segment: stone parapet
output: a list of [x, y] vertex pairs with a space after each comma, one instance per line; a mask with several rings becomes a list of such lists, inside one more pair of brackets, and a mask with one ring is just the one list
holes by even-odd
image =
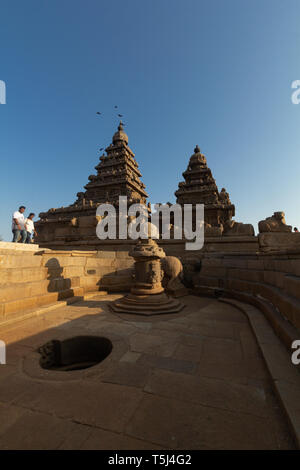
[[240, 252], [238, 256], [233, 254], [223, 253], [215, 253], [211, 255], [208, 253], [204, 253], [201, 258], [201, 270], [193, 275], [193, 285], [198, 288], [202, 286], [220, 289], [224, 289], [229, 292], [237, 292], [246, 293], [258, 298], [262, 298], [274, 306], [285, 320], [295, 327], [300, 331], [300, 249], [298, 253], [292, 254], [266, 252], [268, 253], [244, 253]]

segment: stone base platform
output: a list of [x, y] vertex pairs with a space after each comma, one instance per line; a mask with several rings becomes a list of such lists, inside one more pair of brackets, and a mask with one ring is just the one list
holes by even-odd
[[176, 300], [169, 297], [164, 293], [147, 295], [136, 295], [131, 293], [125, 296], [121, 299], [114, 302], [110, 306], [113, 311], [119, 313], [132, 313], [142, 315], [155, 315], [162, 314], [175, 313], [179, 312], [184, 308], [184, 304]]

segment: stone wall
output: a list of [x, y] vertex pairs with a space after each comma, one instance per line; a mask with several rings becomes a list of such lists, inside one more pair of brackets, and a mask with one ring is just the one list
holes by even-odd
[[[103, 242], [98, 246], [98, 250], [67, 250], [41, 249], [36, 245], [26, 245], [0, 242], [0, 322], [6, 322], [21, 316], [27, 311], [55, 303], [60, 300], [78, 298], [88, 292], [107, 290], [111, 292], [128, 291], [132, 285], [133, 259], [127, 254], [136, 242], [119, 240]], [[233, 294], [246, 293], [256, 299], [264, 299], [275, 307], [283, 318], [300, 331], [300, 234], [265, 234], [254, 237], [239, 237], [209, 238], [205, 240], [204, 249], [196, 251], [186, 251], [184, 240], [160, 240], [159, 244], [168, 255], [179, 257], [185, 266], [192, 266], [196, 263], [202, 269], [192, 273], [194, 287], [205, 293], [210, 289], [221, 289]]]
[[73, 251], [40, 250], [38, 246], [7, 243], [0, 243], [0, 324], [24, 316], [30, 310], [36, 309], [46, 305], [50, 305], [60, 300], [78, 298], [87, 292], [103, 290], [119, 291], [130, 289], [133, 269], [133, 259], [128, 256], [128, 250], [108, 251], [91, 251], [87, 252]]
[[204, 254], [201, 259], [201, 269], [199, 273], [194, 274], [193, 282], [195, 287], [204, 287], [222, 289], [232, 293], [241, 292], [249, 294], [259, 299], [265, 300], [271, 303], [289, 323], [300, 330], [300, 250], [296, 251], [287, 252], [275, 252], [240, 253]]

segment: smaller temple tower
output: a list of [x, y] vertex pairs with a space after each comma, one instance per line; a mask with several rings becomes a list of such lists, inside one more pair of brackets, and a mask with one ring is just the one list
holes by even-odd
[[231, 202], [228, 194], [223, 187], [220, 193], [210, 170], [207, 165], [206, 157], [201, 152], [197, 144], [194, 150], [194, 154], [190, 158], [187, 170], [182, 174], [185, 180], [178, 185], [178, 189], [175, 193], [177, 200], [176, 202], [181, 205], [188, 204], [196, 205], [197, 204], [204, 204], [204, 212], [205, 222], [212, 226], [219, 226], [232, 218], [235, 214], [235, 207]]

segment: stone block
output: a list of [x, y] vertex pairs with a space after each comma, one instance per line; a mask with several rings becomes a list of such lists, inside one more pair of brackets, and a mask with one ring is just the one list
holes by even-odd
[[293, 260], [289, 260], [289, 267], [290, 265], [289, 273], [290, 273], [296, 276], [300, 276], [300, 259], [295, 259]]
[[99, 286], [100, 280], [98, 276], [91, 276], [89, 277], [80, 277], [80, 287], [84, 288], [86, 290], [95, 290], [95, 291], [99, 289]]
[[93, 233], [95, 234], [96, 228], [98, 222], [96, 216], [91, 215], [89, 216], [82, 216], [78, 217], [78, 225], [80, 228], [84, 228], [89, 227], [93, 229]]
[[291, 275], [285, 275], [283, 279], [283, 288], [286, 293], [295, 297], [296, 299], [297, 297], [300, 301], [300, 277], [295, 276]]
[[300, 233], [286, 232], [268, 232], [264, 233], [260, 233], [258, 236], [259, 246], [262, 251], [267, 251], [289, 249], [300, 249]]
[[219, 287], [220, 281], [217, 277], [201, 276], [203, 275], [197, 274], [193, 276], [193, 285], [196, 286], [202, 286], [215, 287]]
[[275, 261], [274, 259], [275, 267], [275, 271], [279, 271], [285, 273], [291, 273], [292, 264], [290, 260], [288, 259], [276, 259]]
[[100, 258], [88, 258], [86, 259], [86, 263], [85, 265], [86, 269], [104, 267], [113, 267], [117, 265], [116, 259], [114, 258], [103, 258], [103, 259], [99, 257]]
[[21, 299], [11, 301], [4, 304], [4, 313], [5, 319], [9, 318], [10, 314], [17, 312], [21, 312], [26, 310], [35, 308], [37, 306], [36, 297], [35, 298], [31, 298]]
[[229, 269], [228, 272], [228, 277], [231, 278], [239, 279], [249, 281], [255, 282], [259, 282], [263, 281], [263, 277], [264, 275], [263, 271], [241, 269], [235, 268], [237, 269]]
[[47, 278], [47, 269], [42, 267], [28, 267], [26, 268], [0, 268], [0, 284], [5, 283], [13, 283], [30, 281], [34, 281], [43, 280]]
[[223, 265], [227, 267], [234, 268], [247, 268], [247, 260], [245, 259], [239, 259], [236, 257], [227, 257], [229, 258], [224, 258]]
[[268, 256], [263, 259], [264, 270], [275, 270], [275, 259], [272, 257]]
[[263, 270], [264, 268], [264, 261], [261, 259], [251, 259], [247, 260], [247, 267], [248, 269]]
[[47, 294], [41, 295], [36, 297], [35, 299], [36, 305], [37, 307], [45, 305], [56, 302], [58, 299], [58, 292], [51, 292], [53, 293], [48, 292]]
[[114, 251], [99, 251], [101, 250], [97, 251], [96, 258], [103, 258], [101, 259], [109, 258], [113, 259], [116, 258], [116, 252]]
[[205, 267], [223, 267], [223, 258], [205, 258], [205, 256], [202, 260], [202, 266]]
[[116, 258], [123, 258], [132, 260], [132, 259], [131, 255], [130, 257], [128, 251], [116, 251]]
[[64, 276], [62, 277], [70, 277], [83, 276], [84, 274], [84, 270], [83, 266], [68, 266], [64, 267], [62, 275]]
[[40, 255], [28, 254], [20, 254], [16, 252], [16, 254], [4, 255], [0, 255], [0, 269], [3, 268], [19, 268], [28, 267], [32, 268], [33, 267], [41, 266], [42, 258]]
[[205, 276], [222, 278], [226, 276], [227, 271], [225, 267], [213, 267], [205, 266], [203, 267], [202, 267], [200, 272], [201, 274], [201, 276]]

